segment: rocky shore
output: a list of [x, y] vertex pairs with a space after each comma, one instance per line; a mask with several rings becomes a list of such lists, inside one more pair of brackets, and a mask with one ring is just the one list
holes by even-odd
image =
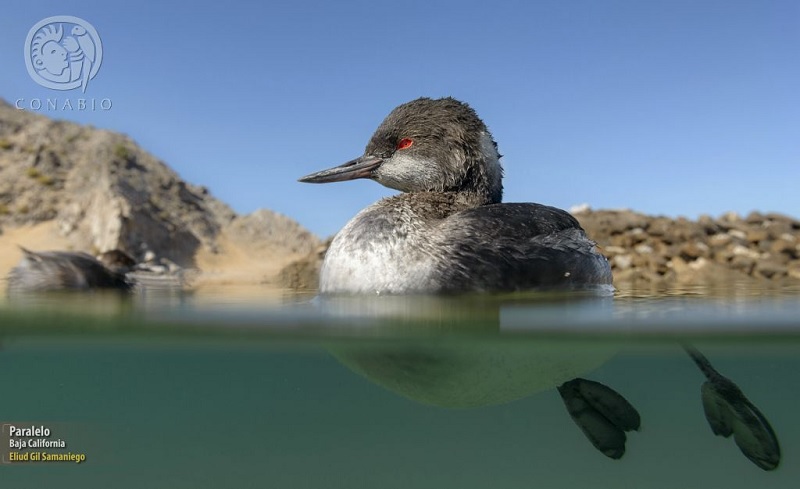
[[677, 284], [722, 284], [754, 280], [789, 281], [800, 281], [800, 221], [782, 214], [753, 212], [744, 217], [731, 212], [716, 218], [705, 215], [695, 220], [646, 215], [628, 210], [584, 210], [574, 215], [610, 261], [616, 284], [632, 284], [636, 286], [669, 286]]

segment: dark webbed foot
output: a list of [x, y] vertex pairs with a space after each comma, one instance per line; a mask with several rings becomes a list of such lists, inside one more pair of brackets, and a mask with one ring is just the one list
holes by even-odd
[[700, 352], [686, 345], [686, 350], [708, 379], [701, 387], [701, 395], [706, 418], [714, 434], [725, 437], [733, 436], [737, 445], [745, 456], [763, 470], [774, 470], [780, 464], [781, 452], [777, 437], [766, 417], [746, 397], [736, 384], [716, 371]]
[[561, 385], [558, 390], [570, 415], [593, 445], [605, 455], [613, 459], [620, 459], [625, 452], [626, 432], [632, 430], [638, 430], [640, 426], [640, 417], [638, 412], [627, 400], [614, 390], [600, 383], [580, 378], [576, 378]]

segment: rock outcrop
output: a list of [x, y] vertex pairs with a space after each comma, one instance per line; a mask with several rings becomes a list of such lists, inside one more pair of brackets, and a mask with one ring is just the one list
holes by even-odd
[[310, 253], [286, 265], [278, 274], [278, 282], [285, 288], [297, 290], [314, 290], [318, 288], [320, 269], [326, 252], [333, 238], [330, 238]]
[[266, 210], [258, 211], [248, 216], [239, 216], [225, 204], [213, 197], [207, 188], [185, 183], [172, 169], [122, 134], [49, 118], [17, 109], [0, 100], [0, 228], [11, 228], [51, 221], [57, 223], [58, 233], [67, 239], [70, 249], [98, 253], [118, 248], [139, 260], [154, 255], [184, 267], [195, 267], [198, 252], [214, 255], [220, 252], [220, 236], [227, 235], [226, 242], [246, 243], [248, 249], [270, 249], [272, 259], [282, 252], [288, 257], [309, 252], [319, 246], [319, 240], [291, 219]]
[[232, 240], [242, 243], [249, 243], [253, 252], [268, 251], [285, 254], [309, 254], [321, 244], [318, 238], [292, 219], [282, 215], [266, 209], [260, 209], [250, 214], [242, 216], [236, 216], [226, 227], [227, 234]]

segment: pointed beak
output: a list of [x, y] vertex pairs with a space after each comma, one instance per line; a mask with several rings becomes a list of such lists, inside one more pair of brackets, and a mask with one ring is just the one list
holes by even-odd
[[376, 156], [364, 155], [341, 165], [307, 175], [299, 179], [299, 182], [308, 183], [325, 183], [343, 181], [364, 178], [371, 178], [373, 171], [383, 163], [383, 159]]

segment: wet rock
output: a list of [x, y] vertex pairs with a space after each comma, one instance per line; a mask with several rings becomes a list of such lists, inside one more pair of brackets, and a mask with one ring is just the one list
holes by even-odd
[[738, 213], [734, 212], [729, 212], [722, 215], [717, 221], [717, 223], [722, 230], [727, 231], [733, 229], [740, 229], [746, 226], [746, 224]]
[[728, 235], [733, 239], [738, 241], [742, 241], [742, 242], [747, 240], [747, 235], [744, 231], [737, 229], [731, 229], [729, 230], [728, 231]]
[[603, 210], [599, 211], [585, 212], [577, 216], [580, 222], [583, 216], [591, 217], [587, 221], [587, 231], [594, 229], [599, 233], [606, 235], [619, 235], [635, 228], [644, 228], [647, 224], [648, 219], [646, 215], [627, 210]]
[[603, 252], [607, 256], [613, 256], [626, 253], [628, 251], [620, 246], [610, 245], [602, 247]]
[[768, 233], [766, 229], [762, 228], [756, 228], [754, 229], [749, 229], [745, 234], [747, 241], [751, 243], [758, 243], [767, 239], [768, 237]]
[[732, 236], [726, 233], [718, 233], [709, 237], [708, 240], [709, 245], [714, 248], [721, 248], [726, 246], [732, 242], [733, 240]]
[[647, 228], [648, 233], [652, 236], [657, 237], [665, 236], [670, 233], [670, 229], [672, 225], [672, 220], [665, 217], [657, 217], [652, 219]]
[[792, 235], [793, 231], [794, 231], [790, 223], [778, 221], [771, 220], [767, 221], [763, 224], [763, 228], [767, 233], [767, 239], [772, 240], [778, 239], [785, 235]]
[[613, 258], [611, 262], [614, 267], [620, 270], [624, 270], [631, 267], [633, 261], [631, 255], [618, 255]]
[[697, 222], [704, 230], [705, 234], [710, 235], [718, 233], [721, 231], [721, 227], [710, 215], [704, 214], [699, 216]]
[[756, 224], [754, 225], [760, 224], [764, 222], [765, 218], [761, 213], [754, 211], [747, 215], [744, 221], [749, 224]]
[[702, 242], [695, 241], [686, 243], [680, 246], [680, 254], [681, 258], [687, 261], [695, 260], [701, 257], [708, 256], [710, 250], [709, 246]]
[[735, 256], [742, 256], [747, 257], [751, 259], [756, 260], [761, 256], [759, 252], [753, 249], [740, 245], [734, 245], [731, 250]]
[[327, 241], [321, 244], [311, 253], [306, 256], [292, 262], [283, 268], [278, 275], [278, 282], [280, 286], [290, 289], [301, 290], [312, 290], [317, 288], [318, 284], [320, 267], [326, 251], [332, 240], [330, 237]]
[[778, 263], [767, 261], [760, 261], [755, 267], [755, 272], [760, 276], [764, 278], [771, 279], [780, 278], [788, 274], [788, 267], [785, 266]]
[[770, 244], [769, 251], [774, 254], [779, 255], [785, 255], [789, 259], [795, 259], [800, 258], [798, 247], [793, 237], [789, 236], [790, 239], [780, 238], [774, 241]]
[[294, 220], [282, 215], [266, 209], [260, 209], [250, 214], [235, 217], [225, 229], [228, 236], [238, 242], [252, 244], [249, 248], [256, 248], [260, 251], [267, 250], [289, 254], [307, 254], [312, 252], [320, 246], [320, 240]]
[[[781, 214], [752, 212], [745, 219], [735, 212], [727, 213], [717, 218], [705, 215], [694, 221], [683, 218], [672, 219], [664, 216], [647, 216], [628, 211], [586, 211], [577, 216], [589, 235], [597, 241], [603, 253], [609, 257], [616, 283], [650, 283], [662, 285], [673, 283], [686, 283], [729, 282], [752, 279], [769, 280], [797, 280], [800, 276], [800, 224], [795, 219]], [[616, 216], [625, 216], [623, 222], [615, 224], [608, 222]]]
[[723, 214], [720, 218], [720, 222], [731, 223], [740, 222], [742, 219], [740, 215], [737, 212], [731, 211], [728, 212]]
[[792, 279], [796, 280], [800, 280], [800, 261], [796, 261], [791, 263], [787, 267], [787, 276]]

